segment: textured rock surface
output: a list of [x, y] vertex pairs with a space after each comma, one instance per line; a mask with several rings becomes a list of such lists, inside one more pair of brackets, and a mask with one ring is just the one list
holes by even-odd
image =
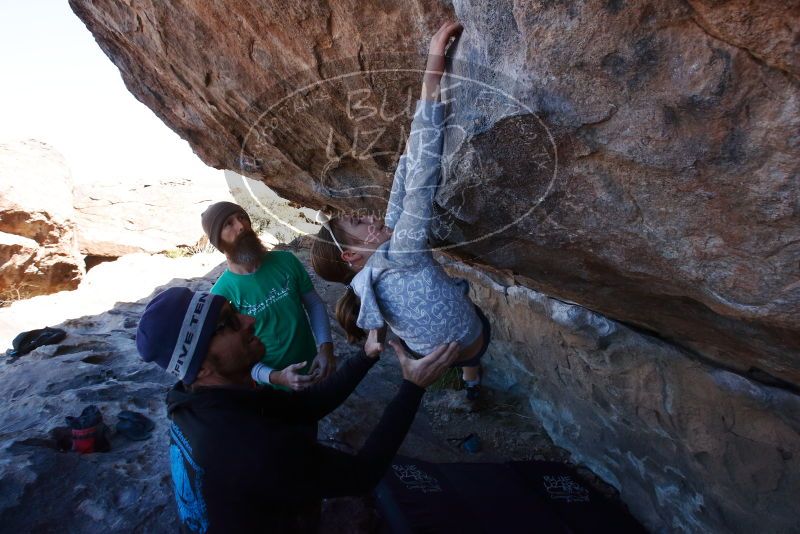
[[0, 301], [10, 301], [77, 287], [83, 272], [83, 259], [77, 247], [74, 212], [72, 205], [72, 183], [70, 173], [62, 156], [51, 147], [41, 142], [32, 140], [0, 145]]
[[[552, 131], [558, 150], [558, 176], [539, 209], [491, 242], [474, 247], [487, 254], [483, 261], [519, 273], [518, 282], [654, 331], [738, 372], [764, 373], [800, 385], [800, 98], [800, 82], [784, 71], [756, 59], [749, 51], [709, 35], [697, 21], [699, 13], [681, 2], [589, 2], [514, 9], [505, 15], [502, 7], [487, 13], [460, 4], [456, 12], [473, 28], [457, 54], [516, 77], [515, 96], [532, 106]], [[510, 176], [524, 176], [514, 138], [519, 129], [504, 130], [488, 108], [485, 112], [495, 127], [473, 135], [463, 150], [478, 153], [491, 171], [482, 177], [488, 205], [495, 202]], [[757, 9], [761, 31], [762, 48], [775, 36], [790, 32], [796, 57], [800, 3], [760, 2]], [[518, 188], [501, 203], [504, 209], [488, 218], [479, 215], [489, 211], [478, 201], [469, 237], [523, 213], [537, 188], [537, 178]], [[705, 4], [704, 18], [723, 21], [734, 34], [740, 27], [729, 15], [734, 3], [745, 18], [751, 12], [736, 2]], [[456, 116], [470, 117], [472, 106], [456, 106]], [[753, 26], [741, 35], [759, 41]], [[459, 191], [462, 175], [445, 188]]]
[[710, 0], [688, 0], [695, 12], [694, 20], [712, 35], [732, 45], [743, 49], [768, 65], [783, 70], [796, 79], [800, 77], [800, 54], [798, 54], [798, 34], [797, 19], [800, 14], [800, 5], [797, 1], [773, 2], [761, 2], [750, 0], [740, 0], [721, 2]]
[[[655, 331], [733, 370], [800, 385], [800, 322], [798, 168], [800, 157], [800, 86], [797, 77], [798, 2], [625, 2], [599, 0], [576, 3], [536, 2], [473, 4], [458, 0], [453, 9], [465, 26], [452, 72], [489, 84], [465, 89], [452, 103], [448, 146], [453, 158], [438, 202], [456, 216], [448, 242], [470, 241], [504, 228], [502, 232], [459, 248], [459, 253], [517, 273], [519, 283]], [[339, 79], [272, 107], [284, 96], [307, 83], [355, 71], [401, 66], [419, 69], [426, 39], [450, 9], [435, 2], [415, 2], [400, 9], [393, 4], [301, 3], [289, 1], [120, 4], [71, 0], [71, 5], [119, 68], [129, 89], [184, 138], [207, 163], [260, 178], [285, 197], [315, 208], [328, 203], [345, 207], [381, 203], [351, 189], [375, 184], [386, 188], [408, 117], [402, 113], [410, 91], [416, 91], [419, 73], [394, 71]], [[499, 103], [496, 89], [514, 97]], [[483, 99], [486, 86], [496, 93]]]
[[194, 247], [203, 236], [199, 221], [201, 212], [211, 203], [231, 199], [221, 173], [218, 180], [202, 179], [172, 179], [127, 181], [123, 183], [104, 183], [82, 184], [75, 188], [74, 201], [78, 230], [78, 238], [81, 251], [85, 255], [112, 258], [136, 252], [157, 253], [181, 247]]
[[[800, 91], [797, 62], [800, 15], [797, 0], [631, 2], [598, 0], [581, 2], [455, 2], [452, 10], [466, 25], [451, 70], [445, 180], [436, 197], [443, 213], [439, 235], [462, 258], [499, 269], [509, 287], [494, 312], [501, 324], [513, 309], [526, 319], [508, 325], [505, 336], [518, 356], [496, 364], [527, 389], [526, 372], [541, 382], [533, 403], [558, 441], [618, 482], [625, 497], [649, 526], [746, 530], [756, 525], [755, 508], [781, 526], [797, 511], [785, 496], [798, 493], [796, 392], [800, 386]], [[425, 41], [451, 9], [438, 3], [374, 4], [222, 1], [178, 4], [143, 2], [130, 7], [106, 1], [71, 0], [71, 4], [120, 71], [130, 90], [185, 139], [207, 163], [261, 179], [285, 197], [308, 206], [381, 207], [409, 121], [407, 102], [417, 88]], [[552, 305], [517, 303], [512, 296], [532, 289], [604, 314], [585, 316], [583, 327], [570, 323], [569, 311], [522, 313]], [[624, 332], [617, 348], [598, 333], [596, 324], [613, 324]], [[606, 317], [644, 329], [663, 340], [628, 337], [632, 331]], [[323, 79], [328, 81], [289, 97], [293, 90]], [[558, 331], [550, 339], [529, 333]], [[367, 76], [340, 76], [367, 70]]]
[[225, 171], [226, 182], [233, 200], [248, 212], [255, 229], [262, 235], [262, 240], [266, 239], [272, 243], [288, 243], [300, 236], [317, 232], [319, 228], [315, 221], [316, 211], [300, 207], [295, 203], [284, 199], [279, 196], [262, 182], [250, 179], [232, 171]]
[[470, 279], [473, 299], [493, 317], [493, 349], [488, 363], [497, 387], [524, 394], [553, 441], [621, 492], [621, 497], [641, 521], [653, 531], [706, 532], [795, 532], [800, 509], [796, 496], [800, 490], [800, 397], [784, 390], [763, 385], [733, 373], [692, 360], [683, 350], [581, 307], [556, 300], [502, 278], [494, 279], [467, 267], [451, 265], [452, 273]]

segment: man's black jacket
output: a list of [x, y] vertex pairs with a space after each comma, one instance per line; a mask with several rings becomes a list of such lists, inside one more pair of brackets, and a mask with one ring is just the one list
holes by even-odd
[[170, 432], [170, 460], [177, 504], [183, 530], [193, 532], [280, 532], [289, 529], [298, 511], [322, 498], [363, 493], [377, 484], [403, 440], [414, 417], [424, 390], [408, 381], [403, 381], [398, 393], [386, 408], [380, 421], [358, 454], [350, 455], [320, 445], [309, 435], [308, 425], [321, 419], [344, 401], [376, 361], [362, 353], [347, 360], [336, 373], [320, 384], [301, 392], [285, 392], [267, 388], [259, 389], [224, 387], [204, 387], [190, 393], [180, 382], [167, 395], [169, 417], [172, 421]]

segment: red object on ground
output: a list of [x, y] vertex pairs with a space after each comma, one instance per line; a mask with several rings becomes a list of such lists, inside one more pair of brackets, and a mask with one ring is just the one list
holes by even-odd
[[95, 451], [96, 431], [98, 427], [94, 426], [86, 429], [72, 429], [72, 450], [83, 454], [96, 452]]

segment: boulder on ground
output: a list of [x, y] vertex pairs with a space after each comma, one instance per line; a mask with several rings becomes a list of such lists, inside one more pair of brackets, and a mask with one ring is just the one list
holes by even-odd
[[70, 172], [61, 154], [47, 144], [33, 140], [0, 145], [0, 304], [32, 296], [76, 288], [84, 272], [83, 258], [78, 248], [72, 199], [72, 182]]
[[200, 222], [200, 213], [211, 203], [231, 198], [221, 172], [218, 178], [204, 177], [200, 178], [152, 179], [128, 180], [121, 182], [85, 183], [76, 186], [74, 204], [76, 212], [80, 252], [91, 258], [113, 259], [126, 254], [141, 252], [154, 253], [196, 246], [204, 235]]

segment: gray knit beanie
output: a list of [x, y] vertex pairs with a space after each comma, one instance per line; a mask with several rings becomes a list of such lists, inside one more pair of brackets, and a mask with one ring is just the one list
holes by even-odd
[[212, 245], [219, 250], [219, 245], [220, 235], [224, 222], [230, 215], [241, 212], [245, 214], [250, 221], [249, 216], [242, 207], [232, 202], [223, 201], [212, 204], [201, 214], [201, 223], [204, 231]]

